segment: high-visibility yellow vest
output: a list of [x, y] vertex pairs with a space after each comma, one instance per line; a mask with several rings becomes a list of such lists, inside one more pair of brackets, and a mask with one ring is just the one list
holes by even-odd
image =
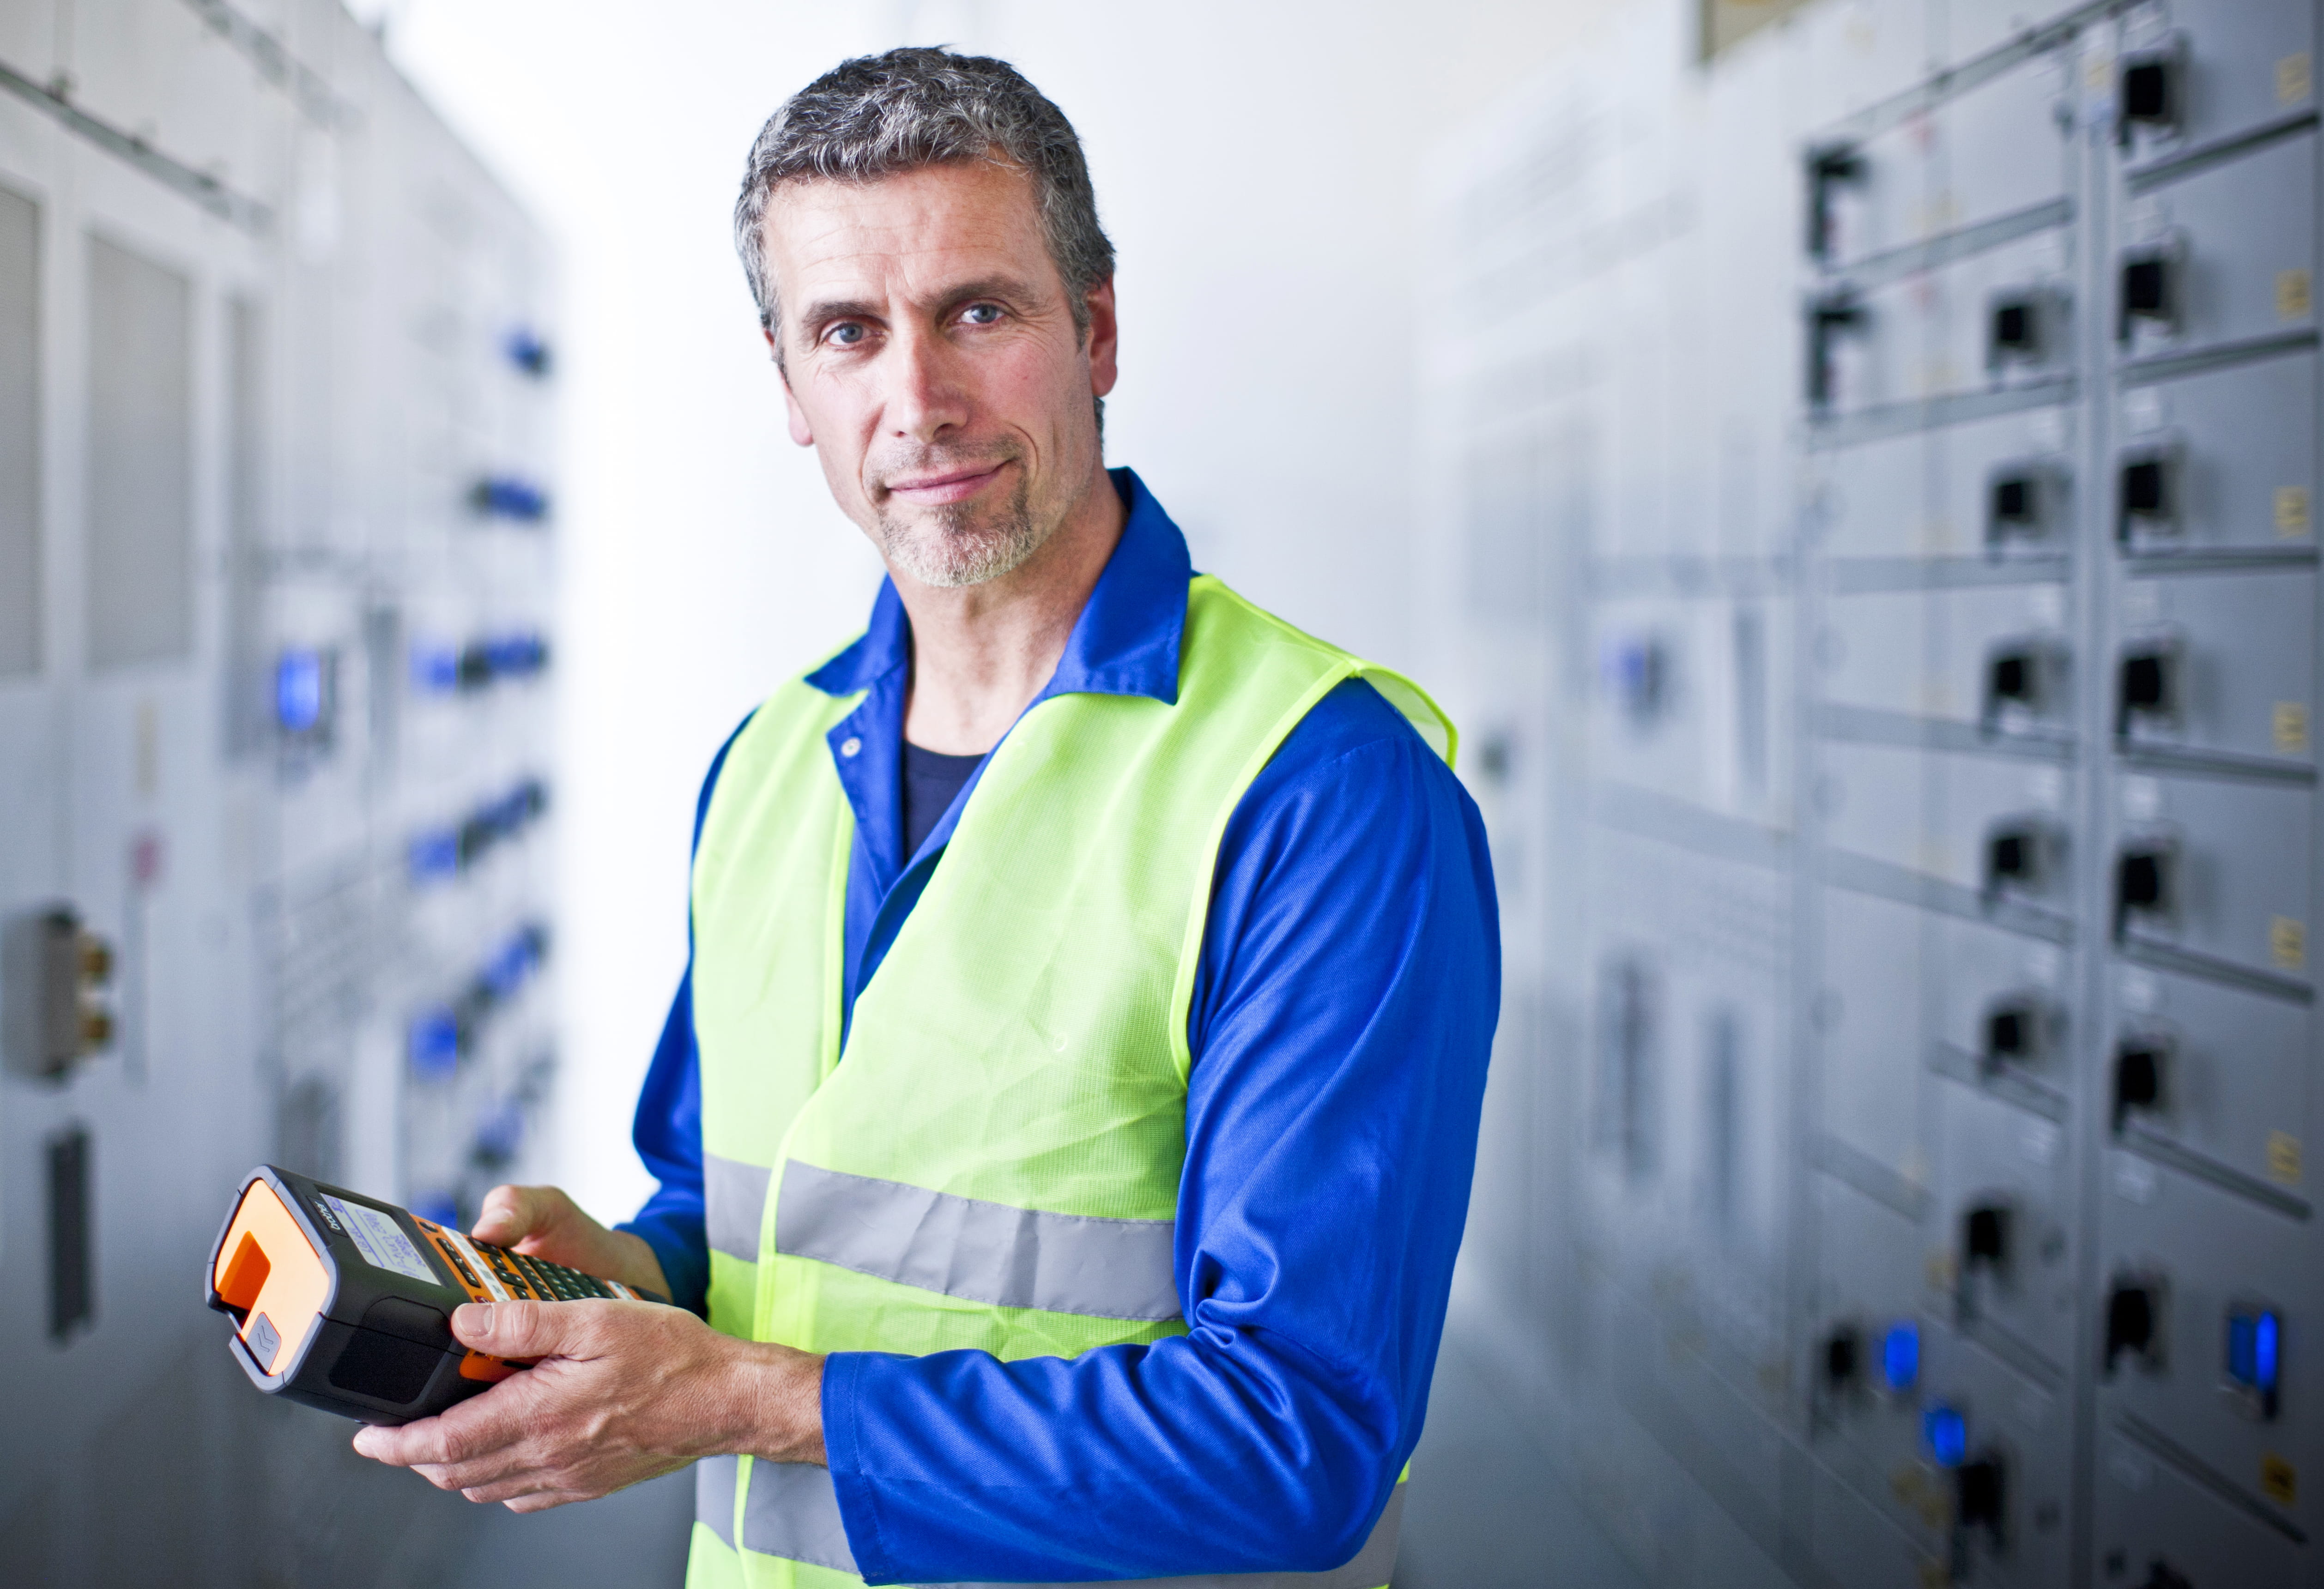
[[[713, 1327], [815, 1352], [984, 1350], [1004, 1359], [1061, 1355], [1185, 1332], [1173, 1272], [1173, 1224], [1184, 1153], [1188, 1019], [1218, 845], [1237, 801], [1294, 725], [1341, 681], [1364, 676], [1449, 760], [1452, 727], [1414, 684], [1292, 629], [1206, 575], [1191, 581], [1175, 704], [1143, 696], [1064, 693], [1030, 709], [991, 756], [931, 879], [854, 1008], [841, 1063], [843, 929], [853, 821], [825, 737], [861, 701], [793, 682], [771, 697], [733, 740], [705, 818], [693, 873], [693, 1019], [699, 1048]], [[689, 1589], [813, 1589], [859, 1584], [827, 1469], [729, 1456], [699, 1463]], [[1252, 1589], [1379, 1589], [1393, 1566], [1401, 1486], [1361, 1554], [1339, 1571], [1169, 1580]]]

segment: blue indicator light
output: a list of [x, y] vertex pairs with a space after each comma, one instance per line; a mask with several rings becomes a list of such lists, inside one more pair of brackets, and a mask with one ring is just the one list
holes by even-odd
[[494, 1000], [505, 1000], [517, 990], [545, 958], [546, 934], [538, 925], [529, 925], [513, 935], [482, 971], [482, 983]]
[[408, 1033], [408, 1058], [413, 1071], [423, 1079], [440, 1079], [451, 1075], [457, 1068], [460, 1046], [459, 1023], [454, 1012], [447, 1006], [435, 1006], [421, 1013], [411, 1021]]
[[478, 482], [469, 492], [470, 506], [483, 515], [506, 518], [526, 522], [537, 522], [546, 518], [549, 507], [547, 496], [540, 488], [515, 477], [490, 477]]
[[410, 658], [411, 687], [422, 693], [448, 693], [460, 684], [460, 661], [457, 652], [447, 647], [414, 645]]
[[326, 703], [326, 664], [322, 652], [302, 648], [284, 651], [278, 659], [275, 674], [275, 710], [279, 726], [286, 734], [303, 735], [315, 731], [322, 723]]
[[1957, 1468], [1966, 1456], [1966, 1420], [1960, 1411], [1949, 1406], [1941, 1404], [1928, 1409], [1923, 1417], [1923, 1435], [1932, 1458], [1939, 1467]]
[[534, 379], [545, 378], [550, 371], [552, 361], [550, 350], [543, 340], [530, 327], [519, 326], [511, 330], [503, 340], [503, 352], [519, 371]]
[[2247, 1397], [2262, 1418], [2273, 1419], [2279, 1404], [2281, 1317], [2272, 1309], [2249, 1306], [2230, 1307], [2227, 1320], [2227, 1378], [2232, 1388]]
[[408, 866], [410, 877], [414, 883], [423, 884], [441, 879], [457, 871], [460, 863], [459, 840], [456, 831], [438, 829], [421, 832], [410, 840], [408, 850]]
[[1908, 1392], [1917, 1381], [1920, 1344], [1916, 1325], [1910, 1321], [1900, 1321], [1890, 1327], [1884, 1336], [1881, 1347], [1881, 1362], [1884, 1379], [1889, 1390], [1897, 1392]]

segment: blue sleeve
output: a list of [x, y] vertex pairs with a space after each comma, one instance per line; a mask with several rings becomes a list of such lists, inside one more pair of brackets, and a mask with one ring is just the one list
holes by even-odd
[[[659, 1184], [635, 1217], [615, 1227], [639, 1235], [654, 1251], [672, 1290], [672, 1300], [699, 1314], [706, 1313], [709, 1263], [705, 1214], [699, 1054], [691, 1016], [691, 927], [689, 920], [689, 957], [648, 1070], [633, 1122], [632, 1141], [641, 1159]], [[709, 801], [733, 741], [750, 720], [747, 716], [716, 753], [698, 794], [692, 843], [697, 848]]]
[[637, 1153], [659, 1184], [634, 1217], [616, 1227], [639, 1235], [653, 1249], [671, 1288], [671, 1300], [701, 1315], [706, 1311], [708, 1258], [705, 1210], [699, 1061], [691, 1020], [690, 966], [680, 982], [651, 1061], [634, 1118], [632, 1138]]
[[1152, 1344], [1006, 1363], [982, 1353], [833, 1355], [824, 1379], [825, 1439], [853, 1555], [870, 1583], [1082, 1580], [1331, 1569], [1360, 1551], [1419, 1437], [1466, 1208], [1500, 978], [1497, 912], [1481, 819], [1454, 776], [1372, 689], [1343, 684], [1295, 730], [1240, 804], [1223, 839], [1188, 1037], [1194, 1054], [1174, 1262], [1190, 1333]]

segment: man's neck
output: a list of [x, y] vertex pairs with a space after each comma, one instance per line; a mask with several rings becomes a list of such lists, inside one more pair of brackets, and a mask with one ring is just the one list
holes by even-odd
[[927, 749], [953, 754], [982, 754], [995, 745], [1052, 677], [1077, 619], [1120, 539], [1128, 515], [1109, 476], [1100, 468], [1065, 520], [1033, 556], [1009, 574], [976, 585], [950, 589], [927, 586], [891, 569], [891, 577], [911, 622], [914, 674], [903, 726], [906, 740]]

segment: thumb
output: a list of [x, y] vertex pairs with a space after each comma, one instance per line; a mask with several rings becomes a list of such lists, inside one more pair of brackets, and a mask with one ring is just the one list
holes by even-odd
[[569, 1355], [584, 1319], [576, 1316], [585, 1310], [568, 1306], [550, 1307], [529, 1300], [464, 1304], [454, 1311], [451, 1322], [455, 1336], [471, 1349], [503, 1358], [528, 1359]]

